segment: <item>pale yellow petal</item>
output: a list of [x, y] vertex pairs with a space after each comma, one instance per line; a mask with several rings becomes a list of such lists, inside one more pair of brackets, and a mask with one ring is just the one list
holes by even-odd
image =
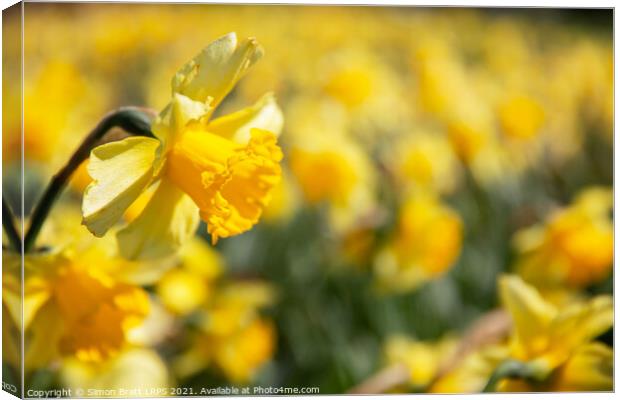
[[167, 180], [163, 179], [153, 196], [142, 213], [125, 228], [118, 232], [117, 236], [120, 253], [124, 257], [130, 259], [148, 259], [159, 258], [171, 255], [178, 249], [181, 244], [193, 235], [199, 223], [198, 208], [189, 197]]
[[480, 350], [469, 354], [459, 363], [453, 366], [449, 371], [434, 382], [428, 390], [429, 393], [467, 393], [480, 392], [484, 387], [488, 381], [491, 375], [498, 365], [509, 356], [505, 347], [501, 346], [491, 345]]
[[212, 133], [220, 135], [240, 143], [247, 143], [250, 139], [250, 129], [257, 128], [269, 131], [277, 135], [281, 133], [284, 121], [282, 112], [277, 104], [275, 97], [271, 92], [265, 95], [253, 105], [231, 114], [216, 119], [209, 123], [207, 130]]
[[[85, 265], [99, 265], [98, 269], [113, 277], [118, 281], [138, 285], [151, 285], [158, 281], [164, 273], [178, 264], [178, 257], [172, 256], [163, 258], [143, 260], [130, 260], [124, 259], [118, 256], [118, 247], [115, 235], [106, 235], [104, 238], [98, 239], [95, 246], [91, 246], [80, 254], [80, 258]], [[101, 260], [113, 260], [113, 262], [108, 262], [101, 265]]]
[[200, 53], [178, 71], [172, 81], [172, 91], [185, 95], [196, 101], [205, 102], [208, 97], [212, 97], [214, 108], [224, 98], [252, 65], [259, 60], [263, 53], [262, 49], [254, 38], [249, 38], [238, 44], [236, 33], [230, 33], [211, 43]]
[[210, 99], [203, 101], [195, 101], [184, 95], [177, 93], [173, 93], [172, 100], [161, 112], [155, 120], [151, 128], [155, 136], [164, 143], [163, 147], [172, 140], [175, 134], [182, 132], [186, 125], [193, 121], [198, 121], [207, 116], [211, 109], [210, 103]]
[[155, 397], [162, 394], [154, 390], [158, 388], [166, 388], [169, 384], [169, 374], [165, 364], [158, 354], [154, 351], [149, 349], [136, 348], [128, 350], [102, 364], [81, 362], [75, 359], [68, 359], [63, 362], [60, 374], [63, 384], [72, 389], [78, 389], [115, 390], [118, 394], [119, 390], [131, 391], [126, 393], [124, 397]]
[[85, 190], [82, 206], [83, 224], [96, 236], [101, 237], [120, 219], [127, 208], [140, 194], [151, 181], [153, 173], [153, 164], [156, 158], [159, 142], [155, 139], [144, 137], [130, 137], [119, 141], [108, 143], [97, 147], [91, 153], [88, 171], [94, 181]]
[[579, 303], [571, 305], [561, 310], [550, 326], [550, 340], [551, 350], [547, 356], [551, 363], [559, 364], [569, 357], [570, 354], [578, 347], [587, 343], [596, 337], [602, 334], [612, 327], [614, 319], [613, 302], [611, 296], [602, 295], [594, 298], [584, 304]]
[[183, 268], [195, 275], [208, 280], [212, 280], [219, 276], [223, 270], [223, 260], [220, 254], [203, 239], [196, 236], [189, 239], [180, 251], [180, 256], [182, 260]]
[[62, 322], [62, 317], [57, 307], [52, 302], [48, 302], [37, 314], [25, 336], [25, 347], [24, 352], [25, 356], [24, 363], [25, 370], [33, 370], [39, 368], [47, 367], [51, 361], [59, 357], [59, 344], [65, 328]]
[[503, 275], [499, 280], [500, 297], [505, 308], [511, 316], [514, 324], [514, 340], [516, 356], [528, 358], [536, 355], [548, 347], [548, 328], [558, 311], [552, 305], [546, 302], [534, 288], [528, 285], [520, 278], [514, 275]]
[[574, 354], [562, 367], [555, 375], [552, 385], [551, 390], [556, 391], [609, 391], [613, 390], [613, 350], [609, 347], [601, 343], [590, 343], [579, 348]]
[[175, 269], [167, 272], [157, 284], [157, 293], [163, 304], [171, 311], [180, 315], [187, 315], [200, 307], [207, 299], [211, 293], [211, 289], [207, 281], [183, 269]]

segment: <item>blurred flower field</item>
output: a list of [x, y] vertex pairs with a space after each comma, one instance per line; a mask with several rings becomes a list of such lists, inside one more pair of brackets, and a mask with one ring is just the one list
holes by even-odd
[[[321, 394], [512, 391], [613, 391], [613, 52], [611, 11], [439, 8], [25, 3], [24, 34], [24, 212], [29, 217], [48, 183], [107, 112], [132, 105], [151, 120], [150, 133], [133, 135], [116, 128], [80, 163], [25, 256], [23, 318], [20, 303], [20, 257], [5, 234], [3, 242], [3, 373], [19, 377], [20, 354], [17, 350], [21, 328], [25, 336], [25, 389], [86, 388], [105, 390], [163, 388], [245, 387], [318, 387]], [[3, 80], [3, 194], [15, 211], [20, 205], [20, 82]], [[19, 32], [19, 13], [4, 18], [4, 33]], [[19, 59], [20, 43], [4, 40], [3, 55]]]

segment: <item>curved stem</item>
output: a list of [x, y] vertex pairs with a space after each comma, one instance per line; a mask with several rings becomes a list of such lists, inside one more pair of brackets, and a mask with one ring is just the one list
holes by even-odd
[[529, 380], [536, 380], [539, 374], [527, 364], [520, 361], [510, 359], [503, 362], [495, 369], [484, 388], [481, 392], [493, 392], [495, 391], [500, 380], [507, 378], [521, 378]]
[[34, 245], [41, 228], [54, 203], [66, 185], [74, 171], [79, 167], [82, 162], [88, 158], [92, 149], [98, 145], [107, 132], [117, 126], [132, 135], [153, 137], [150, 128], [153, 115], [149, 110], [133, 107], [123, 107], [106, 115], [99, 123], [86, 137], [67, 162], [52, 179], [35, 207], [31, 217], [30, 225], [24, 237], [24, 252], [31, 250]]
[[11, 245], [16, 252], [21, 253], [21, 237], [15, 225], [15, 218], [13, 213], [4, 196], [2, 198], [2, 225], [4, 230]]

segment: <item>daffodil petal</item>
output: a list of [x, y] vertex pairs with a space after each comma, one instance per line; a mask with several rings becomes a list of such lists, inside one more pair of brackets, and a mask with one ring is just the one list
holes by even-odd
[[32, 322], [29, 328], [28, 339], [24, 348], [25, 358], [23, 364], [26, 370], [33, 370], [48, 366], [49, 362], [53, 360], [59, 356], [58, 345], [61, 339], [64, 328], [62, 322], [62, 317], [56, 305], [52, 302], [48, 302], [40, 311]]
[[213, 99], [214, 108], [229, 92], [250, 67], [260, 59], [263, 53], [262, 49], [254, 38], [249, 38], [238, 44], [236, 33], [229, 33], [210, 44], [177, 72], [172, 81], [172, 92], [185, 95], [196, 101], [205, 102], [210, 95]]
[[500, 297], [504, 306], [511, 316], [513, 321], [516, 343], [519, 348], [518, 350], [527, 353], [536, 353], [539, 346], [547, 346], [546, 339], [544, 336], [551, 322], [558, 312], [552, 305], [546, 302], [534, 288], [528, 285], [520, 278], [514, 275], [505, 275], [499, 278], [499, 285]]
[[198, 121], [207, 116], [209, 112], [212, 108], [210, 104], [211, 99], [209, 98], [205, 101], [195, 101], [188, 97], [178, 93], [174, 93], [171, 101], [164, 109], [155, 120], [151, 128], [155, 136], [164, 144], [169, 143], [175, 134], [182, 131], [189, 122], [194, 121]]
[[208, 125], [207, 130], [218, 135], [228, 138], [238, 143], [246, 143], [251, 139], [250, 131], [253, 127], [269, 131], [278, 136], [281, 132], [284, 120], [282, 112], [277, 104], [275, 97], [272, 93], [267, 93], [253, 105], [231, 114], [215, 119]]
[[609, 347], [601, 343], [589, 343], [589, 344], [579, 347], [567, 362], [562, 367], [555, 376], [552, 386], [552, 391], [613, 391], [613, 350]]
[[131, 137], [118, 141], [109, 143], [96, 147], [91, 153], [88, 171], [94, 181], [85, 190], [82, 207], [83, 223], [95, 236], [100, 237], [104, 235], [110, 227], [120, 219], [125, 211], [151, 181], [153, 174], [153, 164], [156, 158], [160, 142], [155, 139], [144, 137]]
[[134, 390], [132, 397], [152, 397], [150, 389], [164, 387], [169, 384], [169, 375], [165, 364], [159, 355], [151, 349], [133, 348], [125, 351], [113, 358], [103, 363], [94, 363], [82, 362], [76, 359], [66, 359], [62, 364], [60, 375], [63, 384], [74, 390], [78, 388], [87, 388], [99, 390], [108, 390], [117, 391], [121, 389], [126, 390], [130, 389]]
[[613, 302], [611, 296], [602, 295], [592, 299], [583, 305], [579, 303], [569, 306], [561, 311], [550, 327], [551, 343], [555, 351], [560, 356], [563, 354], [568, 354], [574, 349], [584, 344], [603, 333], [613, 326], [614, 317], [613, 306]]
[[127, 259], [150, 259], [168, 256], [174, 253], [182, 243], [193, 235], [200, 221], [197, 207], [191, 199], [169, 181], [163, 179], [153, 196], [141, 214], [125, 228], [118, 232], [117, 237], [120, 254]]

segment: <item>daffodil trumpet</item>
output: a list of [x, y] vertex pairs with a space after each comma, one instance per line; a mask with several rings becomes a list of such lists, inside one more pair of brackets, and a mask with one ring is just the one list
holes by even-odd
[[15, 225], [15, 218], [14, 214], [3, 195], [2, 202], [2, 225], [4, 230], [11, 245], [16, 252], [21, 252], [21, 238]]
[[[23, 244], [25, 253], [32, 250], [38, 235], [51, 209], [74, 172], [89, 156], [92, 150], [101, 143], [106, 134], [115, 127], [121, 128], [131, 136], [138, 136], [153, 137], [151, 130], [151, 125], [154, 115], [150, 110], [136, 107], [123, 107], [107, 114], [85, 138], [67, 162], [52, 179], [35, 207], [31, 217], [29, 227], [25, 235]], [[3, 201], [3, 213], [5, 207]], [[5, 222], [3, 217], [3, 227]]]

